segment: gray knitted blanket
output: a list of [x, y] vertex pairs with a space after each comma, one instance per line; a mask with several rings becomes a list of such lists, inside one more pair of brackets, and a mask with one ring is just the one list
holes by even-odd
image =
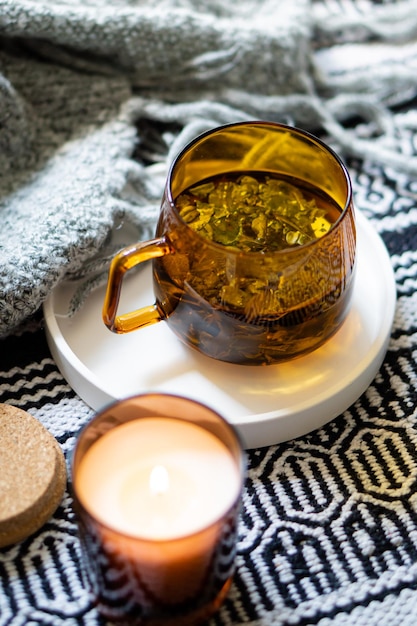
[[385, 2], [326, 0], [243, 0], [234, 3], [221, 0], [159, 0], [155, 3], [133, 0], [0, 0], [0, 337], [5, 335], [38, 309], [52, 288], [64, 277], [86, 273], [100, 281], [100, 268], [111, 252], [111, 231], [124, 220], [137, 226], [137, 238], [146, 238], [153, 232], [168, 164], [185, 143], [202, 131], [220, 124], [254, 118], [292, 123], [311, 130], [320, 129], [342, 156], [362, 158], [417, 175], [417, 161], [402, 152], [396, 140], [398, 128], [415, 123], [393, 113], [394, 108], [412, 99], [417, 93], [417, 0]]

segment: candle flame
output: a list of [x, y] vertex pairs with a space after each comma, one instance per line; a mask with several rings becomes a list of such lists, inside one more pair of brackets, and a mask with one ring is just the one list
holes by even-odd
[[156, 496], [161, 495], [167, 492], [169, 488], [170, 484], [169, 474], [165, 466], [161, 465], [156, 465], [152, 470], [150, 474], [149, 482], [149, 486], [151, 494]]

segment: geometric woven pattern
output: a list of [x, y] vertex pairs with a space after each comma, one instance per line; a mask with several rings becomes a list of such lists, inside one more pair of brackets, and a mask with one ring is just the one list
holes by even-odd
[[[391, 256], [398, 289], [398, 304], [388, 352], [378, 375], [360, 399], [344, 413], [319, 430], [296, 440], [248, 452], [248, 472], [239, 531], [237, 570], [230, 593], [210, 626], [254, 625], [265, 626], [414, 626], [417, 622], [417, 230], [417, 182], [404, 175], [351, 161], [348, 165], [354, 184], [356, 206], [363, 211], [384, 239]], [[17, 545], [0, 550], [0, 626], [70, 625], [101, 625], [82, 578], [79, 540], [68, 489], [56, 513], [35, 535]], [[55, 436], [69, 461], [78, 431], [93, 414], [64, 381], [48, 351], [40, 314], [0, 344], [0, 400], [30, 411]], [[400, 138], [405, 153], [417, 152], [412, 135], [406, 132]]]

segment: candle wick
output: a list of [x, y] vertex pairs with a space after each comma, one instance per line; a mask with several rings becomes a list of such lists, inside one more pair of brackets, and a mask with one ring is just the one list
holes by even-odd
[[169, 474], [165, 466], [161, 465], [156, 465], [151, 471], [149, 481], [149, 487], [151, 494], [157, 496], [162, 495], [168, 491], [170, 484]]

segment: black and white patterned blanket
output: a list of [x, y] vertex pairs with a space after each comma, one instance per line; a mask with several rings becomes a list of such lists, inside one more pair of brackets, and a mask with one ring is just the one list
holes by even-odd
[[[386, 243], [391, 257], [398, 288], [397, 309], [388, 352], [378, 375], [364, 395], [344, 413], [319, 430], [297, 440], [248, 452], [248, 471], [239, 536], [237, 567], [233, 587], [221, 611], [211, 622], [212, 626], [252, 625], [301, 626], [415, 626], [417, 619], [417, 364], [417, 181], [409, 176], [370, 164], [350, 163], [357, 208], [367, 216]], [[80, 549], [69, 491], [52, 519], [32, 537], [15, 546], [0, 550], [0, 626], [95, 624], [101, 624], [82, 581], [80, 570]], [[46, 344], [42, 316], [40, 312], [1, 343], [0, 400], [28, 410], [52, 432], [68, 457], [80, 427], [92, 416], [92, 411], [76, 396], [58, 371]], [[407, 132], [401, 137], [404, 152], [417, 152], [414, 134]]]
[[[382, 165], [367, 152], [378, 121], [388, 130], [373, 101], [366, 109], [367, 86], [363, 84], [362, 112], [374, 112], [373, 120], [347, 125], [342, 134], [339, 128], [324, 126], [336, 148], [342, 148], [353, 182], [356, 208], [364, 213], [385, 242], [390, 255], [398, 290], [397, 308], [388, 351], [378, 375], [360, 399], [344, 413], [319, 430], [298, 439], [248, 452], [248, 469], [239, 534], [236, 575], [229, 596], [209, 626], [415, 626], [417, 622], [417, 179], [415, 165], [417, 157], [417, 111], [412, 100], [401, 110], [395, 96], [396, 88], [416, 90], [414, 43], [399, 49], [396, 60], [388, 53], [387, 72], [380, 75], [381, 98], [394, 108], [394, 127], [388, 132], [396, 151], [387, 152], [387, 143], [381, 143]], [[79, 542], [69, 487], [56, 513], [35, 535], [14, 546], [0, 550], [0, 626], [98, 626], [102, 624], [82, 580]], [[0, 401], [25, 409], [41, 421], [55, 437], [69, 460], [79, 430], [92, 416], [92, 411], [70, 388], [52, 359], [46, 343], [42, 310], [38, 311], [0, 341]], [[357, 17], [370, 2], [323, 0], [323, 10], [331, 10], [337, 16], [342, 5], [344, 21], [366, 41], [370, 33], [377, 38], [385, 27], [384, 40], [394, 39], [402, 13], [395, 14], [397, 19], [366, 23]], [[347, 66], [343, 76], [322, 58], [334, 83], [338, 78], [341, 92], [360, 76]], [[414, 2], [399, 2], [398, 6], [407, 17]], [[335, 32], [338, 24], [323, 22], [321, 35], [326, 38], [326, 25]], [[347, 145], [355, 127], [354, 147]], [[348, 100], [344, 100], [345, 114], [349, 119]], [[365, 161], [359, 160], [361, 146], [364, 150]], [[30, 10], [31, 2], [19, 2]], [[375, 2], [379, 6], [398, 3]], [[406, 55], [411, 63], [403, 64]], [[413, 31], [407, 40], [413, 42]]]

